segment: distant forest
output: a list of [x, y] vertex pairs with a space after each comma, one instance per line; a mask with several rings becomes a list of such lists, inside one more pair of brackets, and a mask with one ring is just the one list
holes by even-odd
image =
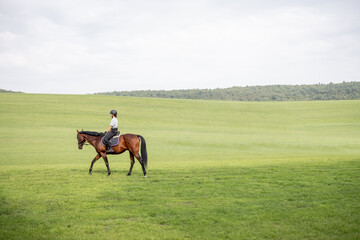
[[168, 90], [152, 90], [130, 91], [119, 91], [99, 93], [94, 93], [100, 95], [130, 96], [137, 97], [172, 98], [183, 99], [223, 100], [236, 101], [295, 101], [330, 100], [351, 100], [360, 99], [360, 82], [345, 82], [341, 83], [337, 83], [306, 85], [279, 85], [257, 86], [235, 87], [228, 88], [208, 89]]
[[22, 93], [20, 92], [12, 91], [10, 90], [0, 89], [0, 93]]

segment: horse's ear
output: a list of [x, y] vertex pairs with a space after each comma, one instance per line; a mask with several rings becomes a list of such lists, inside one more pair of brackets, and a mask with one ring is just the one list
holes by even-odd
[[79, 133], [78, 129], [77, 131], [76, 129], [77, 133]]

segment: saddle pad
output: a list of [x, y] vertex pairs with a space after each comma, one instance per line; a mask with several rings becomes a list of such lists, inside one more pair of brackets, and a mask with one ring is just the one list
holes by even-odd
[[[109, 140], [111, 147], [113, 147], [119, 144], [120, 135], [117, 135], [115, 136]], [[105, 145], [103, 139], [104, 141], [104, 137], [102, 137], [101, 142], [104, 146]]]

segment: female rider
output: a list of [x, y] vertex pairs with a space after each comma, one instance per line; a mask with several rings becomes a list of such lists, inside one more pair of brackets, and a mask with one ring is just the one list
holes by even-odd
[[111, 110], [110, 113], [112, 119], [110, 123], [110, 127], [108, 128], [104, 137], [104, 142], [107, 150], [111, 149], [111, 147], [109, 141], [113, 136], [115, 136], [118, 130], [118, 124], [117, 115], [117, 111], [115, 110]]

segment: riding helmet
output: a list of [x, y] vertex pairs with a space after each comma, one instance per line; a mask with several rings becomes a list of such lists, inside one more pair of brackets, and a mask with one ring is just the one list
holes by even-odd
[[115, 110], [111, 110], [110, 113], [111, 114], [115, 115], [116, 117], [117, 115], [117, 111]]

